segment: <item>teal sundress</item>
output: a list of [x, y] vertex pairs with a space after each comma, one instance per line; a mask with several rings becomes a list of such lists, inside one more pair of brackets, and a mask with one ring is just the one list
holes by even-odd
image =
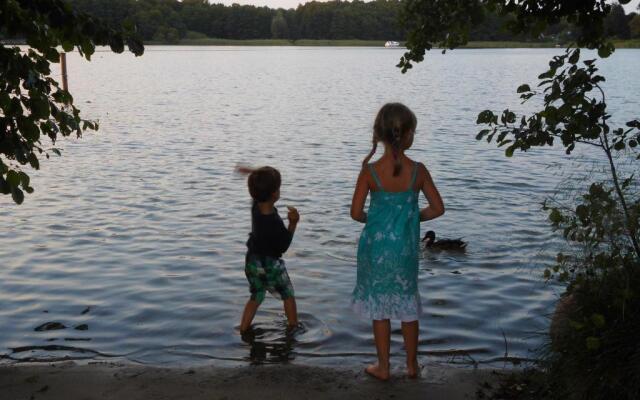
[[352, 308], [363, 317], [373, 320], [395, 319], [407, 322], [418, 320], [421, 312], [421, 305], [418, 287], [419, 218], [418, 191], [414, 190], [418, 164], [414, 163], [410, 187], [404, 192], [388, 192], [384, 190], [371, 163], [368, 167], [378, 189], [371, 192], [371, 196], [366, 223], [359, 240], [357, 259], [357, 282], [352, 294]]

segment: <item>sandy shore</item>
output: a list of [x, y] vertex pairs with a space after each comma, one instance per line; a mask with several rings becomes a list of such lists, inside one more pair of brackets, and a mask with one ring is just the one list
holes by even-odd
[[148, 399], [192, 399], [223, 400], [246, 399], [256, 400], [269, 399], [294, 399], [298, 400], [333, 399], [421, 399], [438, 400], [473, 399], [479, 384], [497, 379], [491, 370], [458, 369], [441, 366], [428, 366], [423, 369], [423, 378], [413, 381], [397, 375], [389, 382], [378, 382], [357, 369], [337, 369], [292, 365], [246, 366], [231, 368], [208, 367], [190, 368], [166, 368], [98, 362], [81, 365], [71, 362], [39, 364], [0, 365], [0, 400], [109, 399], [127, 400]]

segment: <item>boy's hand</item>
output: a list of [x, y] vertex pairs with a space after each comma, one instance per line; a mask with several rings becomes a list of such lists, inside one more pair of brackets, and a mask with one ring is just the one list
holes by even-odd
[[287, 206], [288, 210], [288, 218], [289, 222], [293, 224], [297, 224], [300, 218], [299, 214], [296, 208], [294, 207]]
[[234, 170], [237, 174], [238, 173], [245, 175], [251, 174], [255, 169], [254, 168], [247, 165], [242, 164], [238, 163], [235, 167]]

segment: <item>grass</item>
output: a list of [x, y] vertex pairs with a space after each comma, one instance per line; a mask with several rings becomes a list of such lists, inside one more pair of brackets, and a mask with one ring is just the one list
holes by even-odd
[[510, 41], [472, 41], [463, 47], [468, 48], [476, 48], [480, 49], [485, 48], [552, 48], [556, 47], [556, 43], [552, 42], [532, 42]]
[[[228, 39], [206, 38], [198, 39], [183, 39], [177, 44], [181, 45], [204, 46], [323, 46], [346, 47], [356, 47], [360, 46], [373, 47], [380, 47], [384, 46], [384, 41], [372, 40], [316, 40], [304, 39], [293, 41], [282, 39], [252, 39], [242, 40]], [[147, 44], [157, 44], [155, 43], [147, 42]]]
[[614, 40], [613, 42], [616, 48], [640, 48], [640, 38], [636, 39], [624, 40]]

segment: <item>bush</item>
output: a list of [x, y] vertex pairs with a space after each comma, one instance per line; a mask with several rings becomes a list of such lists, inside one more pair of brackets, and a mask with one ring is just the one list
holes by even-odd
[[609, 254], [609, 257], [600, 257], [601, 266], [596, 266], [595, 262], [585, 268], [579, 284], [575, 283], [569, 287], [568, 291], [575, 301], [574, 305], [567, 314], [569, 326], [564, 335], [558, 336], [548, 360], [549, 385], [556, 388], [554, 397], [565, 399], [615, 399], [620, 400], [640, 398], [640, 344], [637, 339], [640, 329], [640, 264], [628, 257], [617, 257]]
[[207, 35], [200, 32], [192, 31], [187, 31], [185, 35], [185, 39], [197, 40], [202, 39], [207, 39], [208, 37]]
[[[554, 397], [565, 399], [636, 399], [640, 397], [640, 343], [637, 339], [640, 331], [640, 262], [629, 237], [625, 222], [625, 211], [621, 206], [612, 182], [593, 183], [575, 208], [548, 207], [553, 228], [562, 232], [574, 249], [567, 254], [558, 253], [557, 264], [544, 272], [547, 278], [556, 278], [567, 286], [566, 296], [559, 302], [557, 313], [562, 309], [562, 315], [553, 317], [557, 329], [552, 329], [552, 350], [546, 360], [548, 372], [548, 386], [554, 387]], [[640, 206], [635, 188], [628, 179], [622, 185], [624, 197], [627, 201], [631, 226], [637, 227]], [[564, 319], [563, 323], [556, 323], [558, 318]]]
[[[529, 117], [518, 118], [514, 112], [506, 110], [499, 116], [487, 109], [478, 116], [478, 123], [489, 125], [476, 136], [506, 147], [505, 154], [511, 158], [516, 150], [526, 151], [534, 147], [550, 146], [560, 142], [569, 156], [579, 144], [601, 149], [602, 159], [598, 165], [608, 166], [606, 182], [593, 182], [574, 205], [554, 201], [545, 202], [552, 228], [565, 238], [569, 251], [558, 254], [557, 263], [544, 271], [545, 279], [555, 279], [567, 287], [566, 294], [559, 303], [551, 325], [552, 343], [541, 362], [544, 380], [541, 384], [542, 391], [550, 394], [548, 398], [567, 399], [640, 399], [640, 346], [637, 339], [640, 328], [640, 209], [639, 184], [634, 174], [639, 160], [640, 120], [628, 121], [625, 127], [611, 128], [603, 87], [604, 77], [599, 75], [593, 59], [580, 62], [580, 49], [568, 49], [564, 55], [555, 57], [549, 64], [550, 69], [539, 76], [540, 83], [534, 89], [527, 84], [518, 87], [523, 102], [540, 95], [544, 96], [544, 109]], [[569, 183], [582, 186], [584, 179]]]

